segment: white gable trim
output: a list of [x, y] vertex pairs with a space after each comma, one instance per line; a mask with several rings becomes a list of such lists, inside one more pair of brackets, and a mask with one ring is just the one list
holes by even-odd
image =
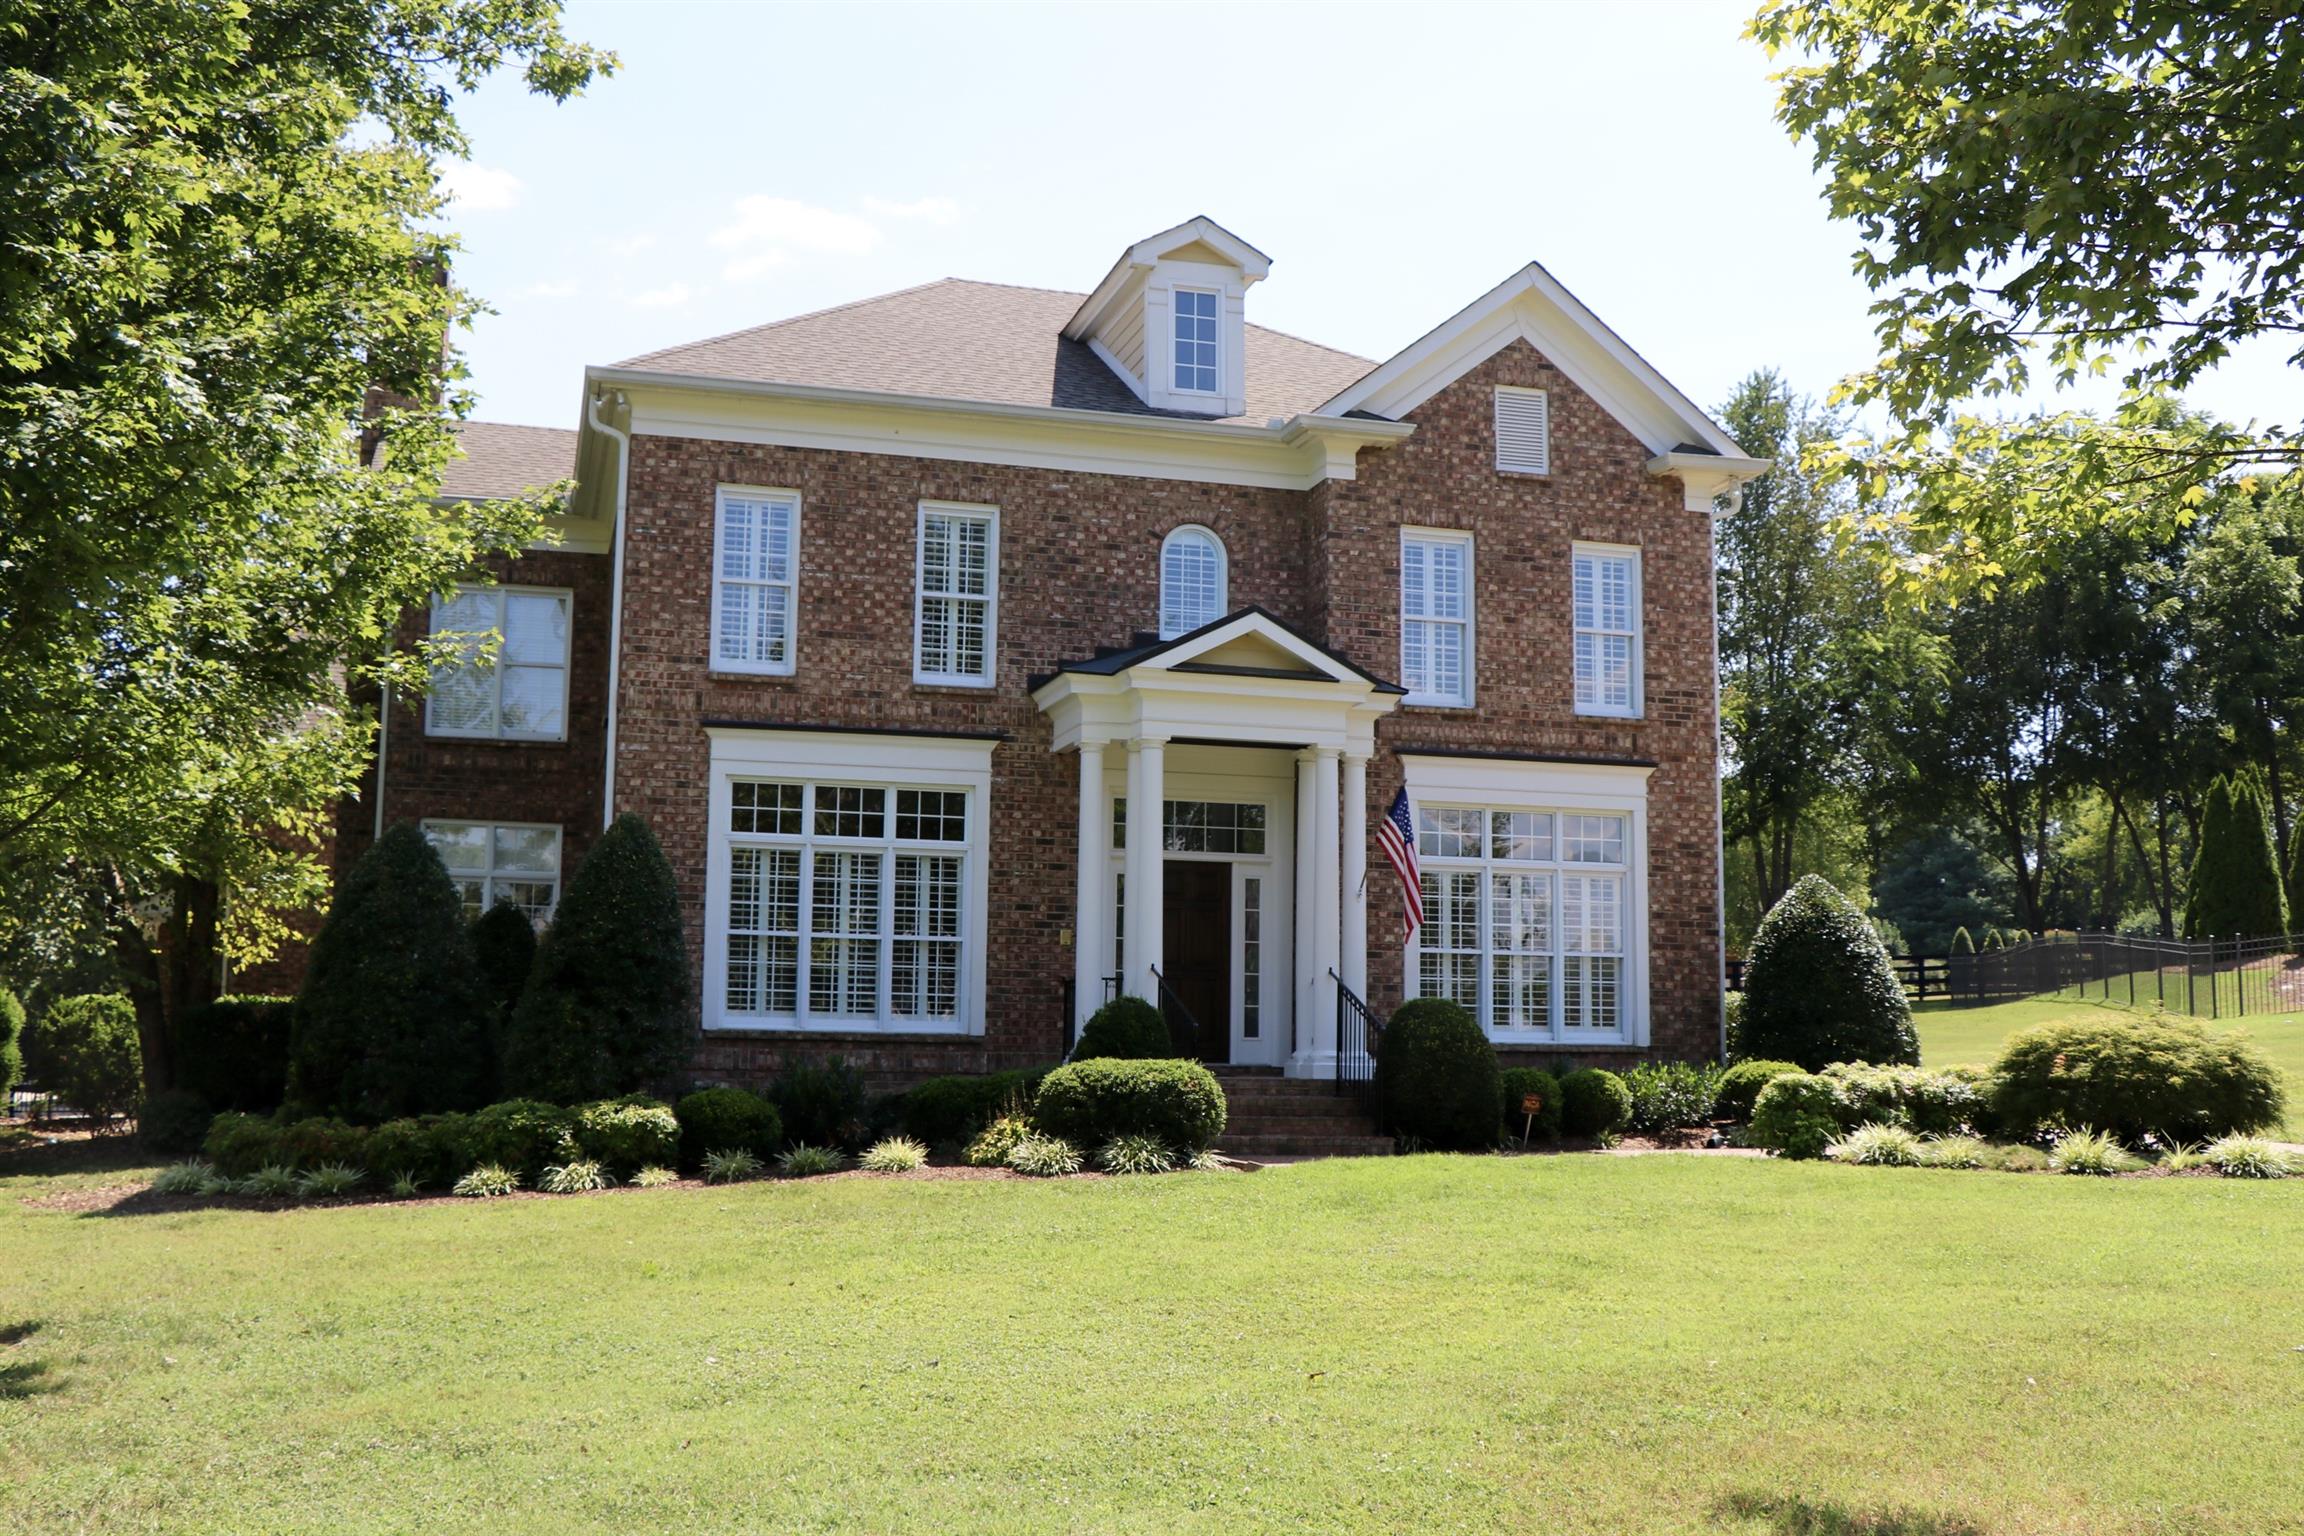
[[1166, 670], [1192, 662], [1210, 652], [1249, 636], [1260, 638], [1296, 658], [1307, 669], [1340, 683], [1361, 684], [1366, 680], [1299, 637], [1260, 614], [1247, 612], [1214, 626], [1138, 664], [1142, 670]]
[[1269, 276], [1271, 258], [1205, 216], [1196, 217], [1132, 244], [1066, 324], [1063, 334], [1078, 341], [1087, 337], [1134, 277], [1150, 270], [1167, 253], [1197, 242], [1219, 253], [1239, 269], [1243, 289]]

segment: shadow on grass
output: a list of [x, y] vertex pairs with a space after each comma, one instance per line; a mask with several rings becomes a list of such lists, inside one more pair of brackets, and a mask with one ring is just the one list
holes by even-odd
[[37, 1140], [19, 1139], [15, 1144], [0, 1146], [0, 1176], [47, 1176], [76, 1173], [120, 1171], [148, 1167], [161, 1159], [129, 1132], [112, 1132], [98, 1135], [76, 1134], [46, 1135]]
[[1746, 1522], [1761, 1521], [1773, 1536], [1989, 1536], [1985, 1527], [1965, 1518], [1902, 1507], [1854, 1508], [1834, 1501], [1813, 1499], [1797, 1495], [1743, 1492], [1727, 1495], [1715, 1504], [1716, 1516]]
[[[59, 1390], [63, 1384], [43, 1359], [12, 1360], [0, 1358], [0, 1401], [19, 1400]], [[44, 1324], [35, 1318], [0, 1325], [0, 1348], [12, 1349], [40, 1331]]]

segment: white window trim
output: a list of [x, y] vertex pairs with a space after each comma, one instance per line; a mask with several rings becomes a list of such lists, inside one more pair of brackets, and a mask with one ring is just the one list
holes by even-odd
[[[708, 671], [721, 673], [788, 677], [796, 672], [803, 500], [795, 489], [723, 484], [716, 487], [712, 553], [709, 659]], [[722, 536], [726, 499], [731, 495], [763, 501], [782, 500], [789, 503], [791, 514], [791, 557], [790, 578], [786, 586], [784, 661], [737, 661], [722, 656], [720, 646], [725, 581], [722, 572]], [[770, 582], [746, 582], [757, 587], [778, 585]]]
[[[1644, 579], [1642, 551], [1639, 546], [1579, 541], [1572, 545], [1569, 601], [1571, 626], [1570, 683], [1572, 709], [1575, 715], [1633, 719], [1644, 718], [1645, 644]], [[1630, 706], [1618, 707], [1577, 700], [1574, 672], [1574, 643], [1581, 634], [1615, 635], [1623, 632], [1612, 630], [1586, 630], [1575, 625], [1574, 598], [1574, 560], [1585, 555], [1628, 558], [1631, 570], [1630, 608], [1632, 617]]]
[[[480, 910], [483, 914], [495, 905], [492, 888], [497, 878], [535, 882], [535, 874], [510, 871], [499, 873], [495, 867], [494, 830], [500, 828], [550, 832], [554, 835], [559, 867], [552, 876], [553, 898], [541, 921], [548, 922], [556, 913], [558, 900], [564, 892], [567, 877], [565, 829], [559, 824], [495, 820], [479, 817], [443, 817], [421, 818], [418, 829], [428, 836], [436, 826], [476, 826], [490, 829], [489, 867], [479, 874], [484, 892]], [[473, 872], [449, 868], [448, 872], [452, 880], [472, 878]]]
[[[1492, 405], [1492, 432], [1494, 436], [1494, 462], [1497, 473], [1542, 478], [1550, 475], [1550, 428], [1548, 391], [1542, 389], [1498, 384], [1494, 389]], [[1503, 402], [1507, 396], [1533, 397], [1542, 402], [1541, 413], [1543, 418], [1539, 444], [1540, 466], [1532, 467], [1522, 464], [1508, 464], [1505, 459], [1501, 418], [1504, 407]]]
[[[535, 742], [564, 742], [568, 740], [570, 687], [576, 631], [575, 603], [572, 589], [509, 584], [460, 583], [454, 590], [458, 596], [474, 591], [499, 595], [497, 622], [498, 650], [490, 669], [494, 701], [492, 728], [484, 730], [460, 729], [438, 724], [433, 718], [432, 695], [427, 691], [425, 707], [425, 736], [451, 739]], [[502, 597], [517, 594], [564, 599], [568, 616], [567, 648], [558, 670], [561, 684], [558, 710], [563, 729], [553, 733], [505, 730], [503, 726]], [[439, 600], [436, 596], [428, 613], [427, 634], [435, 633]]]
[[1155, 621], [1161, 640], [1173, 639], [1202, 626], [1194, 625], [1171, 631], [1167, 623], [1168, 601], [1167, 558], [1171, 546], [1186, 535], [1204, 537], [1213, 547], [1217, 562], [1216, 613], [1203, 623], [1225, 618], [1229, 612], [1229, 552], [1224, 540], [1211, 528], [1203, 524], [1189, 523], [1171, 529], [1162, 541], [1159, 553], [1157, 611]]
[[[994, 505], [925, 500], [918, 505], [915, 536], [914, 683], [919, 685], [987, 688], [995, 686], [998, 673], [998, 638], [1000, 547], [999, 509]], [[987, 524], [987, 568], [985, 670], [981, 675], [934, 672], [925, 669], [922, 649], [925, 603], [925, 526], [931, 514], [975, 519]]]
[[[1481, 1027], [1497, 1044], [1571, 1050], [1608, 1044], [1643, 1049], [1650, 1044], [1650, 928], [1649, 917], [1647, 769], [1615, 766], [1531, 764], [1495, 759], [1429, 757], [1411, 753], [1401, 756], [1412, 817], [1423, 803], [1574, 814], [1619, 815], [1627, 819], [1624, 865], [1549, 866], [1555, 875], [1586, 869], [1594, 873], [1621, 873], [1625, 879], [1621, 1032], [1564, 1031], [1558, 1036], [1526, 1030], [1489, 1031], [1483, 1009]], [[1420, 985], [1421, 929], [1404, 949], [1403, 996], [1414, 997]], [[1480, 976], [1483, 1000], [1492, 980], [1485, 965]], [[1486, 923], [1488, 893], [1483, 889], [1482, 915]], [[1559, 920], [1555, 883], [1555, 923]]]
[[[1169, 339], [1167, 370], [1169, 393], [1208, 399], [1223, 397], [1226, 374], [1226, 349], [1225, 342], [1227, 295], [1223, 288], [1196, 284], [1176, 284], [1171, 287], [1171, 298], [1168, 313]], [[1211, 296], [1215, 302], [1215, 387], [1210, 389], [1185, 386], [1175, 382], [1177, 366], [1175, 329], [1179, 315], [1173, 296], [1186, 293]]]
[[[960, 1035], [984, 1034], [986, 967], [992, 740], [710, 728], [709, 824], [702, 1023], [705, 1030]], [[734, 782], [742, 779], [954, 790], [968, 794], [968, 836], [962, 844], [901, 844], [906, 851], [962, 853], [962, 957], [957, 1016], [946, 1018], [810, 1015], [804, 980], [797, 992], [792, 1016], [734, 1013], [725, 1005], [729, 937], [727, 904], [733, 881], [733, 851], [739, 840], [730, 830]], [[802, 903], [809, 900], [807, 861], [802, 860]]]
[[[1406, 670], [1406, 632], [1409, 621], [1406, 599], [1406, 548], [1411, 541], [1456, 544], [1464, 548], [1464, 612], [1463, 691], [1460, 697], [1411, 689], [1402, 699], [1403, 706], [1468, 710], [1477, 704], [1477, 645], [1476, 554], [1474, 535], [1468, 531], [1408, 526], [1400, 528], [1400, 575], [1395, 587], [1400, 627], [1400, 658], [1403, 675]], [[1459, 621], [1423, 619], [1415, 622], [1452, 623]]]

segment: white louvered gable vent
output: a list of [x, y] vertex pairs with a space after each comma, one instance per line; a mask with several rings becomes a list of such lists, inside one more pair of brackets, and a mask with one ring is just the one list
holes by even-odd
[[1501, 471], [1538, 474], [1549, 474], [1548, 397], [1544, 391], [1512, 387], [1497, 387], [1494, 393], [1494, 416], [1497, 469]]

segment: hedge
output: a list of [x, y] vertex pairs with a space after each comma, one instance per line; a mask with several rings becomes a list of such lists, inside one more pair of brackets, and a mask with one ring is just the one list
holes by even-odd
[[198, 1094], [176, 1088], [146, 1098], [137, 1113], [138, 1140], [155, 1152], [172, 1155], [183, 1155], [198, 1152], [215, 1114]]
[[281, 1106], [285, 1097], [294, 1014], [293, 998], [248, 995], [223, 997], [186, 1010], [176, 1025], [175, 1069], [178, 1086], [197, 1094], [216, 1110], [271, 1112]]
[[[1550, 1072], [1539, 1068], [1513, 1067], [1503, 1069], [1500, 1074], [1503, 1125], [1506, 1135], [1516, 1140], [1526, 1137], [1547, 1140], [1556, 1139], [1561, 1131], [1562, 1093], [1558, 1079]], [[1534, 1095], [1541, 1105], [1532, 1118], [1521, 1107], [1529, 1095]]]
[[836, 1055], [822, 1062], [789, 1061], [770, 1085], [769, 1096], [779, 1111], [785, 1136], [790, 1142], [822, 1147], [861, 1145], [867, 1135], [867, 1096], [860, 1070]]
[[523, 908], [501, 901], [473, 919], [469, 932], [481, 985], [481, 1070], [487, 1099], [495, 1097], [501, 1081], [501, 1060], [512, 1020], [533, 969], [538, 946], [534, 923]]
[[12, 989], [0, 985], [0, 1109], [12, 1105], [12, 1092], [24, 1078], [24, 1064], [22, 1042], [26, 1016], [21, 1001]]
[[1038, 1130], [1082, 1147], [1096, 1147], [1119, 1136], [1144, 1135], [1184, 1152], [1206, 1149], [1223, 1132], [1227, 1102], [1218, 1080], [1201, 1064], [1189, 1061], [1098, 1058], [1057, 1067], [1043, 1079], [1031, 1115]]
[[1390, 1131], [1428, 1147], [1466, 1149], [1494, 1146], [1504, 1100], [1500, 1071], [1493, 1048], [1468, 1011], [1451, 1000], [1422, 997], [1402, 1004], [1383, 1027], [1377, 1065], [1380, 1096]]

